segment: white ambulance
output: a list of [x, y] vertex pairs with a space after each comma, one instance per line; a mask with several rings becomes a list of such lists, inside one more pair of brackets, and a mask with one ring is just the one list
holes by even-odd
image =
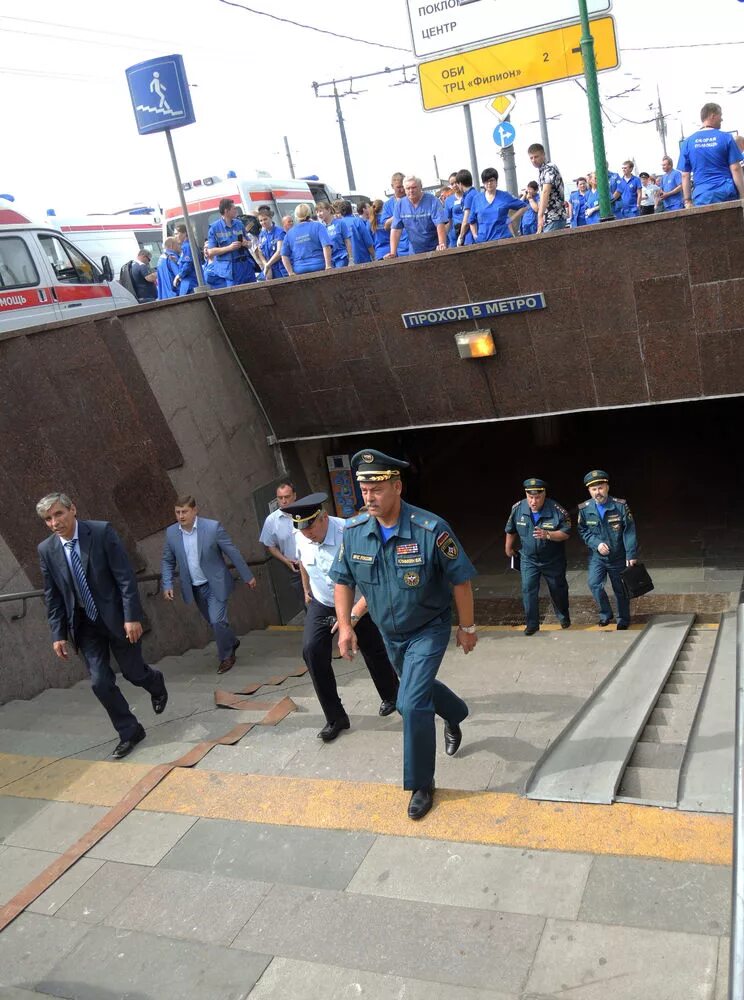
[[33, 224], [7, 201], [0, 199], [0, 332], [60, 321], [136, 305], [137, 300], [114, 279], [111, 262], [106, 255], [97, 264], [57, 230]]
[[151, 265], [154, 269], [162, 252], [162, 220], [160, 214], [147, 209], [142, 211], [120, 212], [109, 214], [95, 214], [73, 217], [57, 217], [55, 213], [47, 212], [47, 224], [66, 234], [74, 243], [94, 260], [100, 260], [103, 255], [108, 256], [115, 274], [119, 274], [122, 265], [134, 259], [142, 248], [151, 254]]

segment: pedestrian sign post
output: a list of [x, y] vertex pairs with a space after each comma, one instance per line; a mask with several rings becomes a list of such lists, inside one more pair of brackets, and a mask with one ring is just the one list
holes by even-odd
[[171, 133], [171, 129], [195, 123], [195, 116], [183, 59], [181, 55], [169, 55], [148, 60], [129, 67], [125, 70], [137, 128], [141, 135], [164, 131], [172, 163], [192, 255], [198, 291], [206, 290], [203, 277], [200, 252], [188, 212]]
[[[424, 111], [433, 111], [519, 90], [528, 89], [584, 75], [584, 69], [580, 46], [582, 27], [576, 24], [420, 63], [418, 69]], [[620, 64], [613, 17], [608, 16], [591, 21], [591, 34], [594, 40], [597, 70], [615, 69]]]
[[172, 55], [148, 60], [128, 68], [126, 74], [139, 134], [148, 134], [193, 124], [195, 120], [183, 59], [180, 55]]
[[513, 145], [516, 135], [516, 128], [509, 122], [503, 122], [494, 129], [493, 136], [495, 144], [503, 149]]

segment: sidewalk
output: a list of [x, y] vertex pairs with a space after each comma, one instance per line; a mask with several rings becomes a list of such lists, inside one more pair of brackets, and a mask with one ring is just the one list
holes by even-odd
[[[79, 1000], [343, 1000], [356, 996], [374, 1000], [725, 1000], [731, 819], [630, 806], [569, 806], [525, 801], [518, 794], [533, 764], [637, 635], [637, 631], [544, 630], [527, 640], [519, 630], [485, 630], [470, 657], [450, 647], [441, 674], [471, 705], [462, 748], [454, 759], [438, 752], [436, 809], [418, 825], [406, 819], [407, 794], [400, 787], [402, 737], [399, 717], [379, 718], [377, 695], [360, 662], [334, 662], [352, 729], [327, 746], [314, 736], [324, 723], [307, 677], [292, 677], [251, 697], [263, 705], [290, 696], [297, 709], [276, 725], [256, 725], [235, 746], [216, 746], [193, 768], [179, 767], [0, 935], [0, 998], [64, 997]], [[301, 630], [271, 630], [243, 636], [236, 669], [217, 679], [213, 646], [161, 661], [172, 695], [156, 725], [147, 695], [121, 682], [149, 735], [125, 762], [111, 762], [110, 728], [86, 684], [0, 707], [0, 903], [5, 902], [102, 818], [152, 768], [244, 723], [261, 723], [267, 709], [239, 711], [214, 708], [214, 689], [232, 691], [295, 671], [300, 665]]]

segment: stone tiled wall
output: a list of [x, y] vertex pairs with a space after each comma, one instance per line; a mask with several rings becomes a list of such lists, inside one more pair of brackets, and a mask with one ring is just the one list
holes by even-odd
[[[173, 521], [173, 501], [179, 492], [194, 492], [204, 515], [219, 518], [248, 560], [264, 558], [252, 498], [253, 490], [277, 476], [275, 457], [267, 442], [268, 428], [205, 298], [164, 307], [138, 307], [115, 316], [21, 332], [0, 338], [0, 502], [5, 515], [0, 523], [0, 593], [20, 592], [41, 585], [35, 545], [47, 534], [33, 507], [40, 496], [57, 488], [70, 492], [82, 516], [111, 520], [125, 541], [137, 570], [158, 572], [164, 528]], [[48, 686], [71, 684], [85, 675], [81, 661], [74, 657], [67, 665], [53, 658], [42, 602], [30, 600], [26, 619], [11, 621], [20, 604], [0, 604], [0, 703], [14, 697], [29, 697]], [[194, 609], [148, 596], [154, 584], [143, 584], [140, 589], [149, 626], [144, 649], [150, 660], [206, 643], [211, 635]], [[239, 629], [260, 628], [276, 617], [266, 571], [258, 568], [259, 589], [238, 588], [231, 604], [231, 617]]]
[[[739, 203], [591, 227], [579, 230], [293, 278], [237, 293], [217, 293], [212, 299], [281, 440], [396, 427], [411, 427], [736, 394], [744, 390], [744, 218]], [[459, 361], [453, 333], [476, 328], [475, 321], [405, 331], [400, 313], [539, 291], [546, 293], [546, 310], [480, 321], [493, 330], [497, 350], [494, 358]]]

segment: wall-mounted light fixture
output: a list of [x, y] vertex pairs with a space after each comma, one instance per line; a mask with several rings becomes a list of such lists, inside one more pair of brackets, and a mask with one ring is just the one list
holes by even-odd
[[454, 334], [460, 358], [481, 358], [495, 355], [495, 346], [491, 330], [480, 330]]

